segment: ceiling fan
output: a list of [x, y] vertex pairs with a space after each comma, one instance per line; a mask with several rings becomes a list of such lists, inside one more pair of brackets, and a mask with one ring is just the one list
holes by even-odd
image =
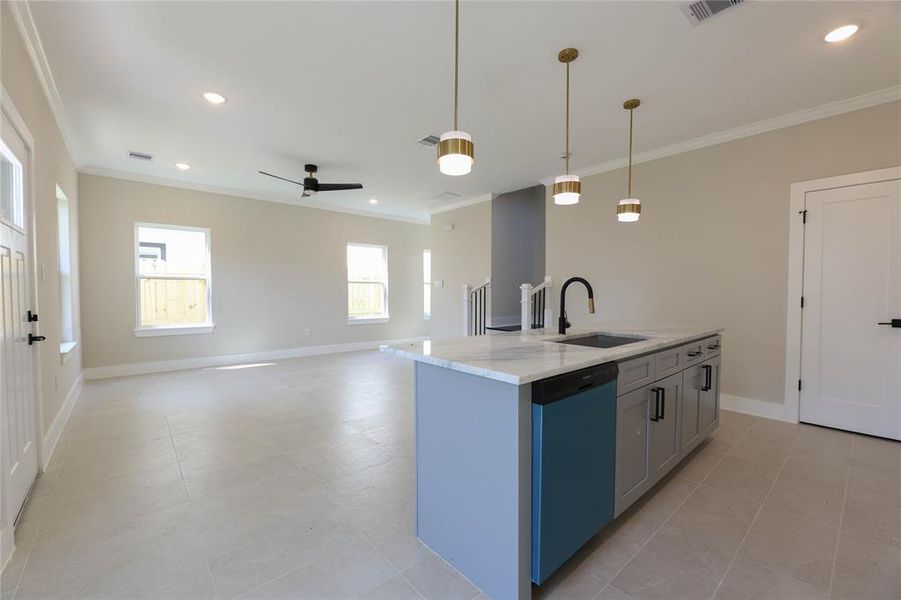
[[303, 169], [309, 174], [302, 182], [290, 179], [262, 171], [257, 171], [261, 174], [298, 185], [303, 187], [302, 197], [309, 197], [314, 195], [319, 192], [332, 191], [338, 191], [358, 189], [362, 189], [362, 184], [358, 183], [320, 183], [315, 175], [318, 171], [317, 165], [313, 164], [306, 164]]

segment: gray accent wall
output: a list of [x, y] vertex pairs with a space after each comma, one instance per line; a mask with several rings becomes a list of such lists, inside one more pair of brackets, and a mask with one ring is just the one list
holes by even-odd
[[519, 319], [521, 297], [519, 286], [527, 282], [534, 284], [541, 283], [545, 274], [545, 186], [538, 185], [498, 195], [491, 201], [491, 266], [492, 288], [492, 318], [499, 319], [510, 317]]

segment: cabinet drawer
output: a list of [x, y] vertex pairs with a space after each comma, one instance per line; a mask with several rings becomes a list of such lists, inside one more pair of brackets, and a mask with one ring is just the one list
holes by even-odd
[[655, 379], [659, 379], [681, 371], [685, 368], [686, 356], [682, 346], [655, 353]]
[[703, 340], [704, 352], [705, 358], [716, 356], [720, 354], [721, 342], [721, 337], [719, 335]]
[[619, 372], [617, 383], [617, 395], [621, 395], [650, 383], [656, 379], [655, 360], [656, 355], [652, 354], [622, 362], [618, 364]]
[[704, 360], [705, 354], [705, 346], [706, 340], [701, 340], [689, 343], [681, 347], [681, 349], [685, 357], [685, 365], [688, 366], [699, 363]]

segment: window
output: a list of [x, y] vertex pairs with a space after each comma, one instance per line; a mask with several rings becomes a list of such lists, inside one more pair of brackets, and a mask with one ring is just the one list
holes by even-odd
[[348, 322], [353, 323], [387, 322], [389, 317], [388, 306], [388, 286], [387, 247], [382, 246], [351, 243], [347, 245], [348, 314]]
[[74, 336], [72, 278], [69, 202], [61, 188], [57, 185], [56, 189], [58, 225], [58, 251], [60, 302], [60, 351], [62, 355], [67, 355], [77, 344]]
[[202, 228], [136, 223], [135, 248], [137, 309], [137, 326], [135, 333], [139, 336], [196, 333], [210, 333], [213, 328], [211, 312], [210, 230]]
[[431, 314], [431, 251], [427, 249], [423, 251], [423, 303], [424, 319], [429, 321]]
[[[14, 133], [0, 142], [0, 222], [4, 223], [22, 231], [25, 225], [23, 175], [23, 165], [17, 156], [25, 157], [25, 147], [20, 138], [15, 134], [15, 130], [4, 115], [0, 115], [3, 122], [3, 129]], [[9, 142], [12, 146], [8, 146], [3, 142]]]

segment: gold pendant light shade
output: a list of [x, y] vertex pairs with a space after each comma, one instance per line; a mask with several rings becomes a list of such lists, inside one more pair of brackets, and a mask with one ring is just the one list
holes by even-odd
[[556, 177], [553, 186], [553, 196], [555, 204], [560, 205], [569, 205], [578, 203], [580, 198], [581, 190], [581, 184], [579, 176], [575, 175], [562, 175]]
[[442, 134], [438, 145], [438, 162], [440, 172], [447, 175], [456, 176], [468, 174], [471, 170], [474, 159], [474, 147], [471, 136], [467, 132], [457, 131], [449, 131]]
[[459, 44], [460, 0], [455, 0], [454, 85], [454, 130], [443, 133], [437, 146], [437, 158], [440, 172], [447, 175], [458, 176], [470, 173], [474, 159], [474, 146], [471, 135], [458, 129], [459, 61]]
[[629, 156], [628, 179], [628, 187], [627, 198], [620, 200], [617, 206], [617, 220], [620, 222], [638, 222], [641, 212], [641, 204], [639, 199], [632, 197], [632, 153], [633, 131], [633, 117], [634, 111], [640, 104], [640, 99], [630, 99], [623, 103], [623, 108], [629, 111], [630, 116], [629, 135]]
[[555, 205], [570, 205], [579, 203], [581, 192], [581, 182], [579, 176], [570, 174], [569, 169], [570, 152], [569, 145], [570, 113], [570, 97], [569, 74], [570, 63], [578, 58], [578, 50], [574, 48], [565, 48], [558, 53], [558, 60], [565, 65], [566, 70], [565, 123], [565, 174], [556, 177], [553, 186], [553, 196]]

